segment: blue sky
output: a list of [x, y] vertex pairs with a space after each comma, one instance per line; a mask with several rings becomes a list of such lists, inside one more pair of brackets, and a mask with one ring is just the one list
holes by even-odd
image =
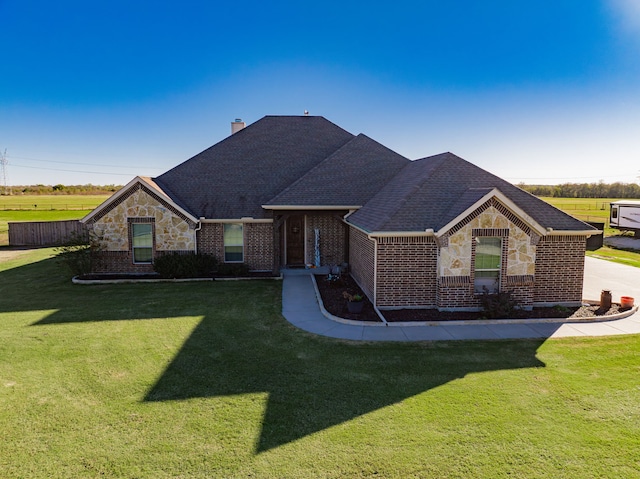
[[355, 134], [362, 132], [413, 160], [448, 150], [512, 182], [540, 183], [638, 181], [640, 164], [640, 3], [635, 0], [477, 1], [418, 1], [390, 2], [330, 1], [214, 2], [58, 1], [0, 0], [3, 39], [0, 43], [0, 150], [7, 150], [9, 184], [124, 184], [136, 175], [156, 176], [227, 136], [234, 117], [251, 123], [268, 114], [319, 114]]

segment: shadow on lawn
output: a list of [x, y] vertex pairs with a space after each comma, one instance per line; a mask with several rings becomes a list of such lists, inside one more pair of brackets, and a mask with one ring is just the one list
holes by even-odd
[[[508, 369], [545, 367], [536, 357], [536, 352], [543, 340], [417, 344], [358, 344], [311, 337], [301, 331], [288, 328], [285, 334], [265, 330], [264, 334], [277, 334], [280, 341], [294, 345], [293, 351], [288, 351], [278, 344], [266, 352], [246, 330], [251, 326], [240, 322], [232, 347], [217, 341], [217, 323], [206, 317], [193, 332], [159, 380], [146, 396], [146, 401], [160, 401], [266, 392], [269, 396], [256, 452], [265, 451], [403, 400], [472, 373]], [[292, 336], [304, 336], [304, 342]]]
[[[439, 343], [350, 343], [313, 336], [293, 328], [279, 314], [279, 302], [273, 296], [281, 291], [273, 282], [234, 283], [130, 285], [74, 286], [52, 259], [0, 273], [0, 293], [10, 301], [2, 301], [0, 311], [57, 310], [33, 325], [106, 320], [121, 320], [200, 315], [204, 317], [158, 380], [144, 396], [144, 401], [167, 401], [266, 392], [269, 398], [255, 452], [266, 451], [403, 400], [472, 373], [510, 369], [545, 367], [535, 356], [543, 340], [443, 342]], [[220, 311], [216, 304], [235, 304], [235, 298], [240, 306]], [[255, 288], [253, 295], [247, 296], [247, 288]]]

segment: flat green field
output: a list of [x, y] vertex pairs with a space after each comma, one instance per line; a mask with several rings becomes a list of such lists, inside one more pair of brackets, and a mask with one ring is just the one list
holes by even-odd
[[0, 476], [45, 478], [108, 477], [167, 478], [366, 478], [640, 478], [640, 335], [570, 339], [413, 343], [357, 343], [320, 337], [297, 330], [281, 317], [281, 283], [274, 281], [137, 284], [85, 286], [71, 284], [68, 273], [50, 258], [51, 250], [19, 251], [1, 249], [0, 270]]
[[[598, 222], [605, 223], [604, 236], [627, 235], [632, 233], [624, 233], [619, 230], [610, 228], [609, 225], [609, 206], [612, 201], [616, 201], [619, 199], [611, 198], [564, 198], [540, 197], [540, 198], [575, 217], [584, 221]], [[640, 253], [633, 251], [614, 248], [604, 246], [599, 249], [594, 251], [587, 251], [586, 255], [640, 268]]]
[[567, 198], [541, 197], [539, 198], [574, 216], [584, 221], [605, 222], [608, 227], [609, 211], [609, 205], [612, 201], [616, 201], [619, 199], [611, 198]]
[[13, 195], [11, 196], [0, 196], [0, 210], [33, 210], [37, 211], [54, 210], [91, 210], [111, 196], [109, 195]]
[[50, 221], [80, 219], [109, 197], [109, 195], [16, 195], [12, 196], [0, 196], [0, 245], [8, 245], [8, 222], [21, 221]]

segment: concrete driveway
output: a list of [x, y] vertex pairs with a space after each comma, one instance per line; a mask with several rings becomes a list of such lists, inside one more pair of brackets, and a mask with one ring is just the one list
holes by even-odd
[[599, 300], [602, 289], [612, 290], [612, 298], [614, 302], [620, 302], [620, 296], [629, 296], [634, 297], [637, 305], [640, 301], [640, 269], [590, 257], [585, 257], [585, 267], [583, 291], [583, 299], [590, 300]]

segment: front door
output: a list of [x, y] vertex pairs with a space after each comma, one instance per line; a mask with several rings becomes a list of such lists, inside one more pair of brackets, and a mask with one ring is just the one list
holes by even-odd
[[286, 257], [287, 265], [291, 266], [300, 265], [304, 265], [304, 215], [292, 215], [286, 221]]

